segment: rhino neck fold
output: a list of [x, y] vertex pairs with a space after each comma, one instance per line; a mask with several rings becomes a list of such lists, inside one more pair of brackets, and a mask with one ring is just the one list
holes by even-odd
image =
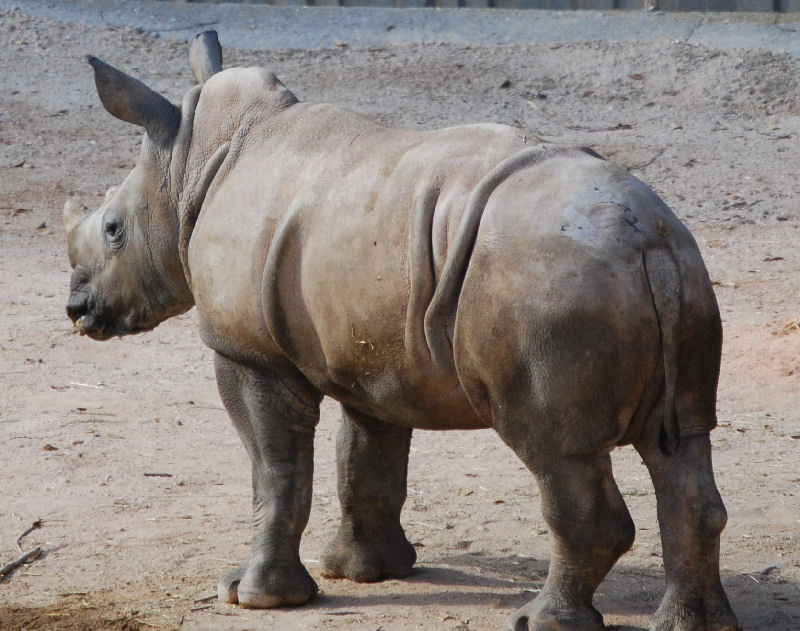
[[[170, 189], [172, 193], [172, 200], [173, 206], [176, 210], [179, 231], [178, 238], [178, 257], [187, 283], [191, 289], [181, 248], [184, 230], [184, 213], [182, 209], [182, 204], [186, 183], [187, 164], [192, 143], [195, 113], [203, 85], [199, 85], [190, 89], [183, 98], [181, 106], [181, 120], [178, 132], [173, 145], [171, 159], [169, 167]], [[189, 229], [190, 235], [193, 227], [193, 222]]]
[[192, 184], [185, 187], [179, 206], [179, 256], [187, 283], [191, 289], [191, 275], [188, 263], [188, 252], [190, 240], [205, 197], [211, 185], [228, 155], [230, 147], [230, 142], [226, 142], [215, 151], [206, 163], [197, 179], [193, 179]]

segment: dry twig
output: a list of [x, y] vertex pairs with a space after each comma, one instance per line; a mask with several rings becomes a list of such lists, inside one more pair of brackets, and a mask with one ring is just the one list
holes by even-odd
[[37, 520], [17, 538], [16, 543], [19, 549], [23, 550], [21, 543], [24, 538], [29, 534], [35, 530], [41, 528], [44, 524], [43, 520]]
[[195, 607], [191, 608], [190, 611], [193, 612], [209, 609], [209, 608], [213, 607], [212, 603], [207, 605], [202, 605]]
[[653, 155], [650, 159], [646, 161], [629, 167], [629, 170], [642, 170], [654, 163], [664, 152], [664, 149], [662, 148]]
[[36, 560], [42, 553], [42, 548], [37, 546], [36, 548], [24, 554], [14, 561], [0, 568], [0, 580], [3, 580], [19, 567], [24, 564]]

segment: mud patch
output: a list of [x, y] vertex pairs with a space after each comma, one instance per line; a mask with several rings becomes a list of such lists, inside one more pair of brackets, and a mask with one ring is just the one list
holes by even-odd
[[35, 608], [15, 607], [0, 607], [0, 631], [31, 631], [35, 630], [62, 631], [139, 631], [147, 627], [135, 619], [135, 611], [124, 614], [111, 613], [108, 606], [95, 606], [83, 604], [76, 606], [52, 606]]

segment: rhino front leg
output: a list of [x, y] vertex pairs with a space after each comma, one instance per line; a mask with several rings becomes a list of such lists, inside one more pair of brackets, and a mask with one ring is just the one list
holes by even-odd
[[265, 608], [306, 603], [317, 593], [317, 586], [300, 561], [299, 552], [300, 539], [309, 517], [312, 492], [314, 431], [319, 418], [320, 395], [298, 374], [289, 368], [280, 375], [230, 360], [216, 353], [215, 366], [221, 398], [252, 460], [253, 506], [255, 533], [249, 554], [244, 562], [220, 581], [218, 591], [220, 600], [254, 608]]
[[347, 578], [360, 582], [370, 582], [388, 578], [409, 576], [417, 554], [406, 538], [400, 522], [400, 514], [406, 498], [407, 467], [412, 429], [389, 425], [343, 406], [343, 419], [337, 439], [338, 492], [342, 513], [340, 529], [324, 554], [323, 576], [334, 578]]
[[740, 628], [722, 587], [719, 572], [719, 548], [720, 534], [727, 522], [727, 513], [713, 478], [709, 433], [694, 436], [683, 437], [676, 452], [670, 455], [663, 454], [652, 440], [649, 445], [636, 445], [649, 470], [656, 490], [658, 517], [661, 533], [666, 581], [666, 593], [650, 625], [651, 631], [739, 631]]

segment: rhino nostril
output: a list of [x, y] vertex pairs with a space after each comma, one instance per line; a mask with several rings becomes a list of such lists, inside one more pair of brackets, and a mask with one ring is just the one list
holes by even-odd
[[76, 321], [82, 316], [86, 314], [88, 306], [88, 297], [86, 293], [78, 292], [70, 295], [66, 308], [67, 314], [71, 320]]

